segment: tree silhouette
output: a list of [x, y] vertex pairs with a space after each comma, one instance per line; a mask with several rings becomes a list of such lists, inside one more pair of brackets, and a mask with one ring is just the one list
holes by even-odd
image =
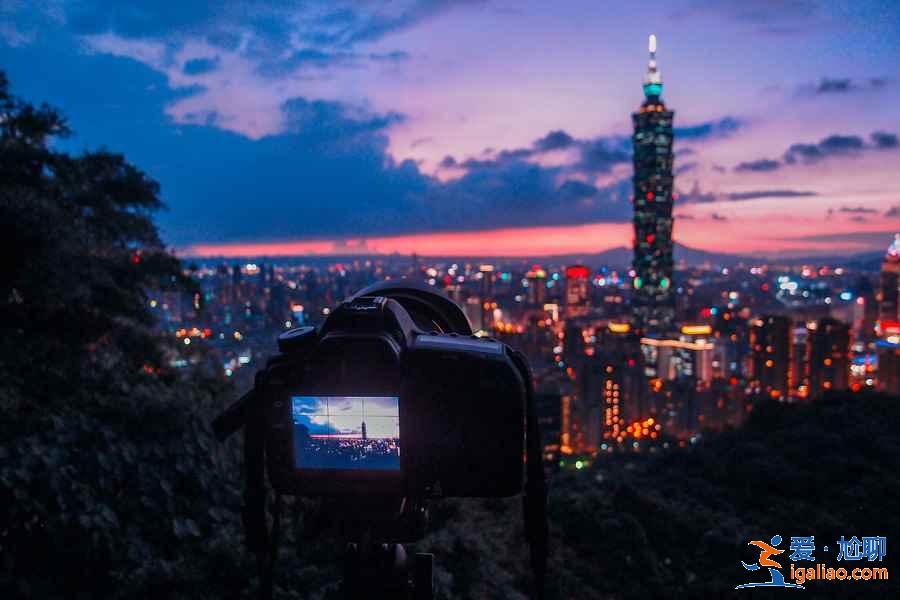
[[83, 384], [102, 372], [137, 373], [142, 365], [161, 366], [161, 351], [151, 331], [152, 318], [147, 301], [147, 289], [169, 289], [188, 286], [177, 259], [164, 249], [151, 215], [162, 208], [158, 184], [119, 155], [102, 150], [74, 157], [54, 149], [52, 141], [70, 134], [65, 120], [56, 110], [46, 105], [36, 107], [11, 95], [5, 75], [0, 72], [0, 234], [12, 252], [0, 253], [0, 384], [8, 396], [17, 389], [44, 402], [73, 385]]

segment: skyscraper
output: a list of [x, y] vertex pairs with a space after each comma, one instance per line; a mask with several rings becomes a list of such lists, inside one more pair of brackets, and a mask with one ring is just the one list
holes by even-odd
[[634, 214], [633, 305], [635, 324], [645, 335], [664, 336], [674, 332], [675, 302], [673, 279], [673, 241], [672, 237], [673, 179], [673, 111], [668, 110], [661, 98], [663, 86], [655, 58], [656, 38], [651, 34], [649, 44], [650, 58], [643, 88], [645, 99], [638, 111], [633, 114]]
[[900, 234], [896, 234], [893, 242], [889, 248], [882, 264], [880, 281], [879, 304], [879, 319], [880, 323], [898, 321], [898, 303], [900, 303]]

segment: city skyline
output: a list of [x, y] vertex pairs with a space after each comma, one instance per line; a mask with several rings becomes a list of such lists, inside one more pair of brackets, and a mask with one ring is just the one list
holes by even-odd
[[900, 224], [900, 174], [890, 167], [900, 156], [897, 139], [900, 110], [892, 101], [900, 62], [898, 6], [886, 2], [836, 3], [663, 3], [655, 11], [574, 4], [548, 14], [546, 5], [508, 7], [489, 2], [411, 2], [380, 8], [310, 4], [304, 9], [259, 8], [213, 14], [189, 5], [174, 16], [161, 8], [107, 8], [91, 3], [5, 8], [0, 15], [0, 57], [15, 90], [28, 99], [58, 105], [69, 117], [76, 136], [59, 144], [75, 151], [105, 146], [125, 153], [159, 182], [170, 211], [159, 219], [167, 243], [194, 255], [253, 255], [373, 253], [509, 256], [590, 253], [631, 244], [631, 150], [628, 115], [640, 99], [647, 33], [660, 36], [659, 63], [667, 82], [666, 96], [680, 111], [675, 130], [675, 241], [697, 249], [755, 255], [800, 255], [881, 250]]

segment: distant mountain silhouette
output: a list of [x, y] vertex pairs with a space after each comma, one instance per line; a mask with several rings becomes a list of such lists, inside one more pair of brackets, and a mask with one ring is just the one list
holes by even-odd
[[[823, 265], [827, 264], [840, 265], [858, 270], [878, 271], [884, 254], [879, 251], [851, 255], [784, 257], [741, 255], [707, 251], [676, 243], [674, 249], [675, 267], [722, 267], [743, 264], [778, 264], [790, 266], [806, 264]], [[423, 261], [438, 260], [468, 261], [475, 263], [499, 262], [505, 264], [521, 263], [524, 267], [534, 264], [550, 265], [583, 264], [593, 268], [605, 266], [615, 269], [625, 269], [630, 267], [633, 254], [633, 249], [621, 246], [595, 253], [571, 253], [530, 257], [445, 255], [419, 255]], [[220, 260], [227, 262], [254, 261], [291, 263], [300, 262], [312, 264], [324, 264], [336, 261], [345, 262], [375, 258], [406, 260], [410, 255], [361, 253], [357, 254], [324, 254], [268, 257], [259, 255], [238, 257], [200, 257], [182, 256], [182, 260], [206, 262]]]

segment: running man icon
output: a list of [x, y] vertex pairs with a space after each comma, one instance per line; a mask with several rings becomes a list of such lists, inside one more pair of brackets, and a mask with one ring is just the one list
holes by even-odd
[[748, 564], [741, 561], [742, 566], [749, 571], [756, 571], [763, 567], [767, 567], [770, 575], [770, 581], [758, 583], [749, 583], [736, 586], [735, 589], [758, 587], [781, 587], [805, 589], [804, 586], [786, 582], [782, 574], [779, 570], [781, 565], [770, 557], [783, 553], [783, 549], [776, 548], [782, 541], [781, 535], [776, 535], [771, 538], [771, 545], [759, 540], [750, 541], [748, 545], [754, 546], [760, 549], [760, 555], [756, 564]]

